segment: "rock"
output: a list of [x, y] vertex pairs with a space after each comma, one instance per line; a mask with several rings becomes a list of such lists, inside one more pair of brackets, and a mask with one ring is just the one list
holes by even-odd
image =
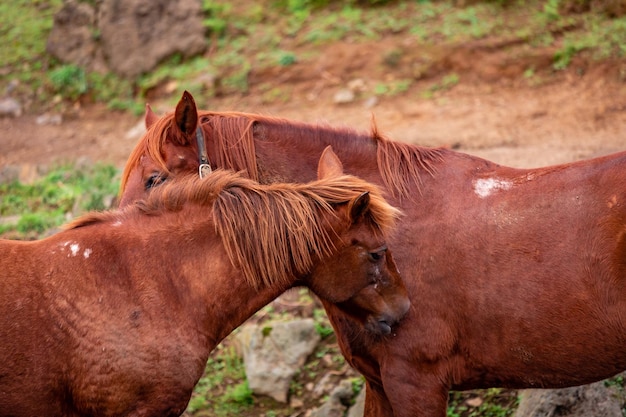
[[59, 114], [53, 114], [45, 113], [41, 115], [39, 115], [36, 119], [36, 124], [39, 125], [58, 125], [62, 124], [63, 119], [61, 115]]
[[334, 372], [328, 372], [318, 381], [313, 390], [313, 394], [315, 398], [325, 395], [330, 392], [332, 388], [336, 386], [338, 377]]
[[47, 40], [46, 51], [64, 63], [68, 63], [87, 68], [91, 68], [96, 57], [97, 43], [94, 36], [96, 24], [95, 19], [95, 12], [92, 6], [84, 2], [78, 2], [74, 0], [68, 0], [54, 17], [53, 27]]
[[66, 0], [62, 8], [54, 17], [54, 23], [47, 42], [47, 51], [63, 62], [73, 64], [94, 71], [104, 72], [111, 71], [125, 77], [131, 78], [154, 69], [159, 62], [175, 54], [189, 57], [202, 52], [206, 47], [200, 0], [103, 0], [95, 2], [80, 2], [76, 0]]
[[343, 88], [345, 89], [341, 89], [336, 92], [333, 98], [333, 102], [337, 104], [345, 104], [353, 102], [355, 99], [355, 93], [351, 90], [347, 88]]
[[346, 411], [354, 395], [352, 387], [352, 382], [349, 380], [343, 380], [331, 393], [327, 401], [320, 407], [312, 411], [310, 417], [344, 417]]
[[5, 98], [0, 100], [0, 117], [8, 116], [17, 117], [22, 114], [22, 108], [19, 102], [12, 98]]
[[534, 389], [522, 391], [520, 403], [514, 417], [551, 417], [555, 416], [568, 417], [622, 417], [621, 408], [621, 403], [616, 396], [613, 388], [605, 386], [604, 382], [600, 381], [593, 384], [561, 389], [548, 390]]
[[360, 93], [364, 92], [368, 89], [364, 80], [360, 78], [358, 78], [352, 80], [348, 82], [347, 86], [349, 90], [353, 91], [355, 93]]
[[286, 322], [271, 322], [260, 325], [250, 325], [244, 326], [238, 336], [239, 341], [242, 347], [245, 371], [250, 389], [256, 394], [268, 395], [277, 401], [285, 403], [287, 402], [290, 383], [293, 377], [305, 363], [306, 359], [313, 351], [321, 339], [315, 328], [315, 323], [313, 319], [303, 319]]
[[364, 411], [366, 390], [364, 386], [356, 398], [355, 402], [349, 410], [346, 417], [364, 417]]
[[205, 29], [202, 23], [201, 1], [197, 0], [103, 0], [98, 10], [98, 23], [101, 34], [102, 51], [110, 69], [119, 74], [131, 78], [151, 70], [164, 59], [177, 53], [185, 57], [192, 56], [202, 52], [206, 47], [204, 35]]

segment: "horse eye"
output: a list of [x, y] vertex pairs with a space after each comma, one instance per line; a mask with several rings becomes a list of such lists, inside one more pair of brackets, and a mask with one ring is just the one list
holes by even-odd
[[160, 174], [156, 173], [155, 173], [148, 178], [145, 183], [145, 189], [148, 190], [159, 185], [164, 182], [167, 179]]
[[384, 258], [385, 255], [388, 247], [384, 246], [381, 248], [376, 250], [369, 253], [369, 257], [370, 261], [375, 262], [377, 262]]

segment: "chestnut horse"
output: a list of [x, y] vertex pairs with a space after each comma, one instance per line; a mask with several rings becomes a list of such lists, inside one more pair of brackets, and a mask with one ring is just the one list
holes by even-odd
[[231, 171], [219, 170], [204, 179], [189, 177], [173, 182], [140, 203], [115, 212], [89, 214], [70, 224], [67, 230], [37, 242], [0, 241], [0, 315], [2, 334], [0, 341], [0, 416], [178, 416], [184, 411], [194, 387], [203, 372], [210, 351], [237, 326], [284, 291], [296, 285], [305, 285], [321, 298], [363, 325], [367, 334], [384, 335], [410, 308], [405, 290], [384, 240], [399, 212], [384, 201], [376, 187], [352, 176], [342, 175], [334, 153], [326, 152], [320, 162], [320, 180], [305, 185], [279, 184], [264, 186]]
[[198, 169], [200, 152], [195, 138], [205, 138], [210, 165], [241, 169], [262, 182], [307, 181], [315, 177], [316, 156], [330, 144], [344, 164], [345, 171], [385, 187], [391, 202], [404, 212], [398, 230], [389, 242], [411, 299], [411, 309], [391, 338], [376, 338], [359, 331], [359, 324], [333, 306], [326, 306], [345, 358], [367, 378], [365, 416], [416, 416], [445, 417], [449, 389], [460, 390], [498, 386], [515, 388], [572, 386], [605, 378], [626, 369], [626, 152], [564, 165], [533, 169], [515, 169], [445, 148], [424, 148], [385, 139], [374, 127], [370, 134], [248, 114], [198, 111], [191, 96], [185, 92], [174, 114], [159, 119], [149, 110], [146, 115], [147, 132], [130, 155], [123, 177], [121, 204], [143, 197], [159, 181]]

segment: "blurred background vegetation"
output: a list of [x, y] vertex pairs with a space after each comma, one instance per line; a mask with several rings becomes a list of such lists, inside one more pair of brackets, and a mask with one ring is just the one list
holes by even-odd
[[[206, 31], [207, 51], [202, 55], [183, 60], [178, 54], [168, 58], [153, 71], [128, 80], [111, 73], [88, 72], [84, 68], [59, 62], [46, 53], [46, 40], [53, 24], [53, 16], [62, 6], [62, 0], [16, 0], [0, 4], [0, 90], [22, 97], [27, 112], [61, 107], [70, 103], [104, 102], [111, 108], [141, 113], [147, 98], [165, 88], [171, 93], [179, 93], [188, 88], [201, 103], [217, 95], [250, 93], [250, 72], [290, 66], [300, 62], [314, 62], [335, 41], [347, 41], [355, 43], [384, 38], [388, 35], [405, 34], [416, 39], [423, 45], [459, 44], [474, 40], [496, 37], [523, 42], [531, 47], [554, 46], [553, 69], [560, 70], [568, 67], [574, 56], [583, 53], [596, 60], [626, 56], [626, 0], [535, 0], [527, 1], [505, 0], [417, 0], [413, 1], [369, 0], [272, 0], [229, 2], [202, 0], [203, 21]], [[412, 79], [404, 79], [394, 85], [380, 85], [378, 94], [394, 94], [410, 88]], [[286, 96], [270, 86], [258, 86], [269, 100], [288, 100]], [[390, 66], [401, 58], [399, 51], [391, 51], [386, 59]], [[527, 75], [532, 75], [534, 69], [529, 67]], [[214, 80], [206, 84], [207, 75]]]

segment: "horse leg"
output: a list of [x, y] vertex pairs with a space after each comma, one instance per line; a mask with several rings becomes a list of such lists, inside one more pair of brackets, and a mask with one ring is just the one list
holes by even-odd
[[387, 368], [383, 370], [382, 375], [383, 384], [388, 403], [392, 406], [394, 417], [446, 417], [449, 388], [443, 384], [441, 379], [434, 373], [427, 373], [416, 371], [405, 363], [391, 369]]
[[368, 381], [366, 384], [366, 393], [364, 411], [363, 417], [395, 417], [390, 403], [386, 395], [382, 386]]

